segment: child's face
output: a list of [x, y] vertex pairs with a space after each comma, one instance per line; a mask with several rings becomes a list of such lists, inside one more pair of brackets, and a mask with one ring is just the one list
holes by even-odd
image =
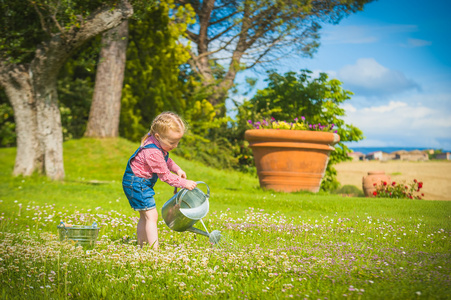
[[159, 141], [161, 146], [163, 150], [168, 152], [176, 148], [177, 147], [180, 140], [183, 136], [183, 133], [177, 132], [178, 131], [169, 130], [166, 134], [162, 135], [161, 135], [157, 133], [155, 134], [155, 138]]

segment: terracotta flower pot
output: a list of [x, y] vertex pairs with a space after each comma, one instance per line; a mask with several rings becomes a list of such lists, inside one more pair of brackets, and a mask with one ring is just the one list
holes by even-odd
[[245, 138], [249, 143], [254, 155], [254, 158], [261, 187], [265, 189], [271, 189], [276, 191], [285, 192], [307, 191], [318, 192], [328, 163], [330, 152], [335, 150], [333, 145], [339, 142], [340, 138], [337, 134], [328, 132], [274, 129], [253, 129], [245, 131]]
[[382, 184], [383, 182], [387, 182], [387, 184], [391, 184], [391, 177], [385, 174], [385, 171], [379, 171], [372, 171], [368, 172], [368, 175], [363, 177], [362, 180], [362, 186], [364, 193], [366, 197], [375, 197], [373, 193], [376, 191], [376, 186]]

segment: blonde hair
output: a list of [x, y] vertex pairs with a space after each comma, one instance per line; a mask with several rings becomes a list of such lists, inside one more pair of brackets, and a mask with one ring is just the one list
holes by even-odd
[[156, 117], [152, 122], [149, 132], [142, 138], [141, 142], [141, 146], [143, 146], [145, 141], [148, 137], [157, 133], [164, 136], [170, 130], [175, 131], [181, 133], [186, 133], [187, 127], [184, 121], [180, 116], [173, 112], [167, 111], [168, 112], [163, 112]]

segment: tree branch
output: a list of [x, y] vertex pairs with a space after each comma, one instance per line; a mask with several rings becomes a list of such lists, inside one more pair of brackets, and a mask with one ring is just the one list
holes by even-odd
[[64, 38], [62, 38], [62, 33], [53, 35], [51, 39], [41, 44], [36, 51], [36, 55], [32, 62], [31, 69], [39, 69], [43, 72], [52, 72], [59, 69], [62, 65], [72, 53], [76, 49], [83, 45], [86, 41], [95, 36], [120, 24], [125, 19], [129, 18], [133, 13], [133, 9], [127, 0], [122, 0], [118, 6], [114, 9], [110, 7], [103, 7], [94, 12], [87, 18], [85, 23], [79, 28], [72, 26], [69, 30], [65, 32]]
[[199, 41], [199, 35], [196, 34], [189, 30], [186, 31], [188, 39], [197, 44]]
[[233, 17], [235, 15], [239, 13], [239, 11], [234, 11], [233, 13], [222, 18], [214, 21], [215, 22], [210, 22], [210, 26], [213, 26], [223, 22], [224, 21], [228, 19]]
[[208, 39], [209, 42], [213, 41], [219, 38], [225, 34], [226, 33], [233, 29], [233, 28], [237, 25], [233, 24], [221, 32], [214, 36]]
[[57, 20], [55, 15], [52, 15], [51, 18], [54, 22], [58, 29], [61, 33], [64, 37], [65, 35], [65, 31], [60, 25], [58, 22], [58, 20]]
[[28, 0], [33, 6], [39, 17], [39, 18], [41, 25], [42, 29], [50, 36], [51, 35], [51, 31], [49, 27], [47, 25], [45, 21], [45, 19], [41, 12], [34, 1]]

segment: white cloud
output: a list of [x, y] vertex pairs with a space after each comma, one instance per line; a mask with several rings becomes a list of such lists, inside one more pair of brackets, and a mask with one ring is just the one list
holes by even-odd
[[[399, 147], [426, 147], [441, 148], [447, 150], [451, 150], [451, 121], [449, 117], [451, 114], [451, 94], [443, 95], [427, 94], [429, 95], [418, 95], [411, 97], [398, 98], [397, 100], [392, 100], [387, 104], [362, 108], [356, 108], [356, 106], [348, 103], [342, 106], [346, 112], [345, 121], [361, 129], [365, 135], [366, 139], [357, 144], [361, 147], [386, 147], [390, 146]], [[443, 103], [444, 97], [448, 99], [447, 105]]]
[[406, 107], [407, 105], [406, 103], [397, 101], [390, 101], [388, 105], [384, 105], [375, 107], [364, 108], [363, 111], [366, 112], [379, 112], [383, 113], [385, 112], [389, 112], [401, 107]]
[[369, 31], [367, 27], [351, 26], [341, 26], [339, 27], [335, 27], [331, 30], [325, 31], [323, 35], [322, 40], [324, 44], [361, 44], [374, 43], [378, 41], [377, 37], [368, 34]]
[[372, 26], [349, 26], [341, 25], [339, 26], [331, 26], [326, 29], [322, 35], [322, 43], [326, 45], [329, 44], [364, 44], [375, 43], [388, 36], [399, 33], [414, 32], [418, 30], [418, 25], [394, 25]]
[[419, 89], [418, 84], [408, 78], [401, 72], [387, 68], [380, 64], [373, 58], [359, 58], [354, 65], [347, 65], [340, 69], [337, 75], [345, 87], [357, 94], [369, 96], [378, 96], [399, 93], [408, 90], [415, 89]]
[[432, 44], [432, 42], [430, 41], [419, 39], [414, 39], [411, 38], [407, 39], [407, 44], [401, 44], [401, 46], [407, 47], [411, 48], [418, 47], [428, 46]]
[[341, 108], [343, 108], [346, 112], [351, 113], [353, 113], [357, 111], [357, 110], [352, 104], [348, 103], [344, 103]]

